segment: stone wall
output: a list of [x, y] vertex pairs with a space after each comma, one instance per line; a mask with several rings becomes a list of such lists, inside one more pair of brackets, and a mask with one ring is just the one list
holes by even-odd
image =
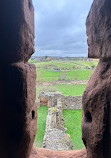
[[32, 4], [32, 0], [11, 0], [3, 1], [5, 0], [0, 0], [0, 59], [0, 158], [29, 158], [35, 137], [37, 129], [37, 108], [35, 103], [36, 95], [36, 67], [32, 64], [28, 63], [29, 58], [34, 52], [34, 9]]
[[44, 93], [46, 92], [42, 92], [39, 94], [40, 104], [43, 105], [47, 105], [49, 107], [56, 107], [57, 105], [57, 99], [58, 99], [60, 98], [62, 102], [64, 110], [65, 109], [82, 109], [82, 96], [78, 96], [64, 95], [62, 93], [58, 92], [48, 92]]
[[63, 101], [64, 97], [62, 93], [58, 92], [42, 92], [40, 93], [39, 94], [40, 104], [43, 105], [47, 105], [49, 107], [55, 107], [57, 104], [57, 99], [61, 98], [61, 101]]
[[64, 109], [82, 109], [82, 96], [73, 96], [68, 95], [64, 96]]
[[88, 158], [110, 158], [111, 156], [111, 0], [94, 0], [94, 1], [86, 21], [88, 40], [88, 56], [91, 58], [99, 58], [100, 60], [97, 66], [88, 83], [83, 95], [83, 105], [82, 126], [82, 137], [85, 145], [87, 149], [87, 154]]
[[63, 106], [61, 100], [62, 99], [57, 99], [57, 105], [58, 106], [49, 108], [47, 117], [46, 122], [46, 127], [43, 143], [43, 147], [46, 148], [53, 150], [72, 150], [73, 148], [73, 146], [71, 138], [69, 134], [65, 134], [64, 122], [63, 115]]

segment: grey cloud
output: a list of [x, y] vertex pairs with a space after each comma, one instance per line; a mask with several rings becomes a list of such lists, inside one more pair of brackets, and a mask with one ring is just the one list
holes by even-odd
[[38, 55], [46, 55], [75, 56], [82, 55], [86, 56], [87, 54], [87, 40], [85, 27], [85, 23], [86, 17], [90, 8], [91, 4], [93, 0], [78, 0], [80, 1], [74, 0], [33, 0], [34, 5], [35, 9], [35, 46], [36, 50], [35, 54]]

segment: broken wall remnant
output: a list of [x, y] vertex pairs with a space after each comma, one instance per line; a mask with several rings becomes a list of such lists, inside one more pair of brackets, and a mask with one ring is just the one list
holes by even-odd
[[0, 81], [0, 123], [1, 121], [0, 130], [0, 157], [5, 158], [29, 158], [33, 143], [35, 138], [37, 127], [37, 115], [36, 111], [37, 108], [35, 103], [36, 95], [36, 69], [34, 65], [27, 62], [34, 51], [34, 11], [32, 3], [32, 0], [6, 0], [8, 1], [0, 0], [0, 17], [1, 21], [0, 26]]
[[43, 105], [47, 105], [49, 107], [55, 107], [57, 104], [57, 99], [60, 98], [61, 98], [63, 106], [63, 109], [82, 109], [82, 96], [77, 96], [67, 95], [63, 95], [63, 93], [59, 92], [40, 92], [39, 95], [40, 104]]
[[43, 105], [47, 105], [49, 107], [55, 107], [57, 104], [57, 99], [60, 98], [61, 98], [62, 103], [64, 99], [64, 98], [63, 94], [60, 92], [40, 92], [39, 94], [40, 104]]
[[89, 49], [88, 56], [92, 58], [100, 58], [99, 64], [98, 65], [90, 79], [88, 83], [85, 91], [83, 97], [83, 108], [82, 129], [82, 135], [84, 143], [87, 149], [87, 154], [88, 158], [110, 158], [111, 156], [111, 1], [109, 0], [94, 0], [93, 4], [89, 13], [86, 24], [87, 28], [88, 41], [88, 45]]
[[73, 146], [71, 138], [69, 134], [65, 134], [64, 120], [63, 115], [63, 107], [60, 97], [57, 101], [57, 105], [58, 106], [49, 108], [47, 117], [46, 122], [46, 127], [43, 143], [43, 147], [48, 149], [55, 150], [72, 150], [73, 148]]
[[64, 109], [82, 109], [82, 96], [77, 95], [79, 96], [65, 95], [64, 98]]

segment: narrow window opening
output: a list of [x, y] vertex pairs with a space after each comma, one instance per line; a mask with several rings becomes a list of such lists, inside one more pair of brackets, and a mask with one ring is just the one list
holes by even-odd
[[[98, 62], [98, 59], [88, 59], [87, 54], [87, 46], [85, 28], [85, 21], [91, 5], [91, 1], [82, 3], [82, 0], [78, 1], [79, 5], [74, 1], [64, 0], [61, 1], [55, 0], [52, 2], [48, 0], [42, 0], [40, 1], [34, 1], [35, 15], [35, 54], [31, 57], [30, 62], [34, 63], [36, 67], [37, 75], [37, 79], [36, 92], [37, 90], [36, 100], [38, 108], [37, 110], [38, 116], [37, 123], [38, 129], [37, 134], [35, 140], [35, 146], [42, 148], [42, 147], [55, 150], [76, 150], [83, 149], [84, 145], [81, 138], [82, 136], [81, 129], [82, 107], [82, 95], [86, 87], [86, 85]], [[90, 112], [87, 112], [85, 116], [87, 122], [92, 122], [92, 118]], [[32, 118], [34, 118], [35, 112], [34, 114], [32, 110]], [[65, 148], [61, 145], [64, 144]], [[86, 5], [88, 7], [86, 10]], [[30, 9], [30, 2], [29, 7]]]
[[86, 122], [87, 122], [91, 123], [92, 121], [92, 117], [90, 112], [88, 112], [85, 114]]
[[32, 114], [32, 119], [36, 118], [35, 117], [35, 111], [33, 109]]

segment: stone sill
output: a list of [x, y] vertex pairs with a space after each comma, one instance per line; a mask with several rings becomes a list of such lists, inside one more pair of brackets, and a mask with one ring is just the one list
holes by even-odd
[[66, 151], [55, 151], [47, 149], [41, 148], [37, 148], [33, 147], [32, 152], [30, 158], [87, 158], [86, 149], [84, 148], [81, 150]]

